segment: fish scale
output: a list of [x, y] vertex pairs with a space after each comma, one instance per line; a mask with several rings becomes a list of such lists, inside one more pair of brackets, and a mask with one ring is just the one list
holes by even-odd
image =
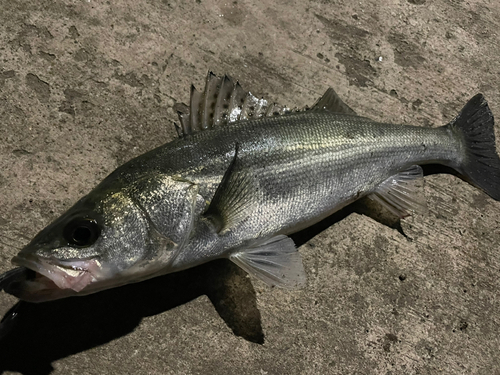
[[[267, 193], [256, 209], [256, 217], [284, 208], [281, 217], [274, 216], [266, 226], [266, 233], [280, 232], [293, 233], [296, 225], [310, 225], [355, 199], [365, 194], [389, 177], [413, 164], [444, 162], [448, 164], [459, 163], [458, 142], [443, 128], [436, 129], [375, 123], [367, 119], [354, 120], [351, 116], [341, 116], [326, 112], [290, 114], [280, 117], [251, 120], [234, 127], [228, 127], [201, 134], [195, 142], [200, 145], [212, 144], [214, 148], [220, 148], [220, 154], [224, 154], [237, 141], [240, 146], [239, 156], [244, 167], [251, 169], [262, 187]], [[246, 228], [249, 238], [261, 232], [261, 225], [250, 219]], [[186, 171], [187, 176], [203, 187], [203, 175], [192, 176], [190, 172]], [[206, 195], [209, 201], [215, 190], [207, 189]], [[244, 127], [246, 131], [242, 133], [240, 127]], [[381, 133], [380, 127], [386, 127]], [[229, 164], [221, 158], [222, 163]]]

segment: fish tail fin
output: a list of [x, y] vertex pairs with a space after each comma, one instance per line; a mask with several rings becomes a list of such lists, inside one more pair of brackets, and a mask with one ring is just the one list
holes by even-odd
[[496, 147], [494, 129], [494, 117], [485, 99], [482, 94], [476, 94], [464, 107], [457, 117], [446, 126], [461, 138], [465, 153], [463, 162], [461, 166], [457, 168], [458, 171], [466, 181], [481, 189], [494, 199], [500, 201], [500, 159], [496, 151]]

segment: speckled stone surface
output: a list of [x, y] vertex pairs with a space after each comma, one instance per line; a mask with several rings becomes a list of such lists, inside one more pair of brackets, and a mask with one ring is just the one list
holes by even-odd
[[[10, 269], [10, 259], [33, 236], [121, 163], [175, 137], [173, 103], [188, 100], [190, 83], [202, 87], [207, 70], [235, 77], [254, 94], [295, 107], [310, 104], [331, 85], [359, 114], [383, 121], [433, 126], [447, 123], [476, 92], [484, 93], [494, 113], [500, 118], [500, 4], [493, 0], [307, 1], [158, 1], [14, 1], [0, 0], [0, 273]], [[223, 260], [187, 271], [90, 296], [36, 305], [20, 304], [15, 322], [0, 344], [0, 372], [30, 374], [487, 374], [500, 374], [500, 204], [452, 175], [428, 175], [425, 190], [429, 212], [402, 220], [400, 224], [376, 221], [360, 205], [347, 209], [297, 238], [308, 276], [307, 288], [295, 292], [269, 288]], [[3, 292], [0, 296], [0, 312], [3, 316], [17, 301]]]

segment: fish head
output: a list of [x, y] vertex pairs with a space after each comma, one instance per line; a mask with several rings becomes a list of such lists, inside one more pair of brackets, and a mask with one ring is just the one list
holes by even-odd
[[[187, 232], [185, 223], [179, 223], [172, 228], [173, 238], [176, 233], [177, 242], [162, 234], [154, 224], [154, 211], [152, 218], [132, 193], [130, 189], [104, 194], [90, 193], [34, 237], [32, 241], [13, 258], [12, 263], [35, 272], [29, 272], [24, 283], [18, 283], [6, 291], [24, 300], [38, 302], [62, 298], [73, 295], [83, 295], [149, 278], [171, 262], [176, 252], [180, 251], [182, 237], [178, 232]], [[172, 219], [182, 220], [177, 213]]]

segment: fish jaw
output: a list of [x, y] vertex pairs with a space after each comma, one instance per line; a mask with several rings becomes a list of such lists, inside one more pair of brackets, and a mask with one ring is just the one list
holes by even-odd
[[59, 261], [37, 257], [23, 256], [18, 255], [12, 259], [12, 264], [26, 267], [45, 277], [54, 283], [59, 289], [70, 289], [76, 292], [80, 292], [89, 285], [99, 279], [102, 274], [102, 269], [100, 263], [95, 259], [87, 260]]

